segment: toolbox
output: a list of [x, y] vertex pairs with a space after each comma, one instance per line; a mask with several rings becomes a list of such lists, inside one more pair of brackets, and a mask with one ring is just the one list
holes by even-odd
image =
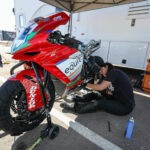
[[150, 55], [148, 60], [146, 69], [144, 73], [144, 76], [142, 84], [142, 89], [145, 91], [150, 93]]

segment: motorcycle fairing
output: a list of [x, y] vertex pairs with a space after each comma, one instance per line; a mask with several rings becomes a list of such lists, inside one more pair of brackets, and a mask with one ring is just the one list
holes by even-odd
[[68, 59], [65, 59], [61, 61], [56, 64], [57, 68], [58, 68], [62, 71], [61, 72], [65, 74], [65, 76], [67, 76], [70, 81], [67, 85], [68, 90], [69, 89], [76, 85], [77, 82], [79, 84], [80, 79], [81, 81], [81, 71], [83, 63], [83, 56], [79, 51], [75, 53], [71, 55], [70, 55]]
[[80, 73], [82, 68], [83, 60], [83, 56], [79, 51], [75, 53], [71, 55], [70, 55], [68, 59], [65, 59], [57, 63], [56, 66], [71, 80], [69, 81], [73, 81], [77, 76], [79, 76]]
[[[27, 99], [28, 109], [29, 111], [33, 111], [39, 108], [44, 106], [42, 99], [42, 98], [39, 86], [37, 80], [36, 76], [33, 69], [26, 69], [28, 70], [24, 70], [18, 73], [12, 75], [8, 80], [11, 81], [20, 81], [24, 87], [25, 91], [26, 91], [26, 95]], [[44, 80], [43, 73], [42, 71], [39, 71], [42, 81]], [[45, 92], [46, 98], [48, 98], [47, 92], [46, 94]]]
[[[20, 44], [19, 47], [12, 52], [13, 56], [13, 59], [16, 59], [25, 61], [34, 62], [38, 64], [53, 75], [59, 79], [65, 84], [66, 84], [68, 89], [70, 89], [80, 83], [81, 83], [80, 73], [81, 71], [82, 61], [80, 62], [80, 66], [77, 65], [71, 74], [66, 75], [63, 71], [64, 70], [57, 67], [58, 63], [62, 64], [63, 60], [66, 60], [66, 62], [71, 63], [71, 62], [75, 64], [76, 63], [75, 58], [78, 62], [79, 59], [74, 56], [78, 54], [81, 57], [79, 54], [78, 50], [69, 47], [65, 45], [63, 45], [53, 44], [47, 41], [48, 37], [55, 28], [62, 24], [66, 24], [69, 20], [69, 16], [62, 12], [44, 19], [38, 22], [39, 23], [32, 24], [28, 26], [20, 37], [20, 39], [24, 39], [24, 43]], [[63, 68], [66, 65], [62, 65]]]
[[47, 46], [47, 44], [51, 44], [47, 42], [47, 38], [49, 35], [54, 29], [60, 25], [66, 24], [68, 22], [69, 18], [69, 16], [63, 12], [56, 14], [46, 18], [44, 18], [40, 21], [36, 23], [35, 21], [30, 21], [26, 28], [22, 31], [21, 32], [14, 41], [12, 45], [11, 52], [14, 55], [21, 53], [28, 50], [31, 51], [33, 47], [35, 48], [37, 44], [41, 43], [39, 44], [48, 43], [44, 46]]

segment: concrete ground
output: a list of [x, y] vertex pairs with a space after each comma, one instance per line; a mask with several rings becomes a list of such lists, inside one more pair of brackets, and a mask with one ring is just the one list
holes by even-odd
[[[58, 97], [63, 93], [64, 89], [64, 85], [57, 80], [54, 80], [57, 95], [55, 104], [51, 112], [52, 119], [53, 123], [57, 124], [60, 128], [60, 132], [57, 138], [53, 140], [47, 138], [42, 141], [36, 148], [36, 150], [59, 150], [57, 149], [67, 150], [71, 149], [72, 150], [100, 150], [104, 149], [109, 150], [150, 150], [150, 118], [149, 120], [150, 112], [149, 110], [150, 106], [150, 94], [144, 92], [139, 90], [134, 89], [135, 95], [136, 106], [133, 112], [126, 116], [117, 116], [113, 115], [100, 111], [93, 113], [79, 115], [71, 112], [65, 111], [60, 107], [60, 103], [64, 100]], [[39, 136], [40, 132], [46, 121], [44, 121], [40, 126], [31, 131], [29, 131], [19, 136], [13, 137], [7, 134], [0, 130], [0, 150], [24, 150], [32, 144]], [[9, 69], [17, 62], [10, 61], [9, 64], [4, 64], [3, 68], [0, 68], [0, 87], [3, 83], [9, 76]], [[135, 122], [135, 127], [131, 139], [129, 140], [124, 137], [124, 134], [128, 120], [133, 115]], [[111, 131], [109, 131], [108, 122], [110, 122]]]

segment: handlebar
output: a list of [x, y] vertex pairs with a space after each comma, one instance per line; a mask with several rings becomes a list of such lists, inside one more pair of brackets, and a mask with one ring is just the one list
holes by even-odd
[[98, 41], [92, 40], [86, 45], [82, 45], [82, 47], [85, 47], [80, 50], [82, 54], [83, 53], [86, 57], [88, 57], [94, 52], [100, 48], [101, 41]]

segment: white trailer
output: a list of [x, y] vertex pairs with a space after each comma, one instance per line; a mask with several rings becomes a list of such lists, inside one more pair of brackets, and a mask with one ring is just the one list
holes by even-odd
[[[85, 43], [92, 39], [98, 40], [102, 40], [101, 47], [95, 54], [96, 55], [103, 57], [104, 60], [112, 63], [116, 65], [130, 68], [134, 68], [144, 70], [146, 66], [148, 57], [150, 53], [150, 28], [149, 30], [150, 24], [150, 0], [147, 1], [124, 5], [107, 8], [100, 9], [77, 13], [73, 14], [72, 32], [72, 36], [74, 36]], [[14, 0], [16, 25], [16, 29], [17, 33], [24, 27], [27, 22], [35, 17], [42, 16], [48, 14], [54, 13], [59, 10], [54, 7], [47, 4], [38, 0]], [[65, 27], [59, 27], [63, 32], [67, 32], [67, 26]]]

